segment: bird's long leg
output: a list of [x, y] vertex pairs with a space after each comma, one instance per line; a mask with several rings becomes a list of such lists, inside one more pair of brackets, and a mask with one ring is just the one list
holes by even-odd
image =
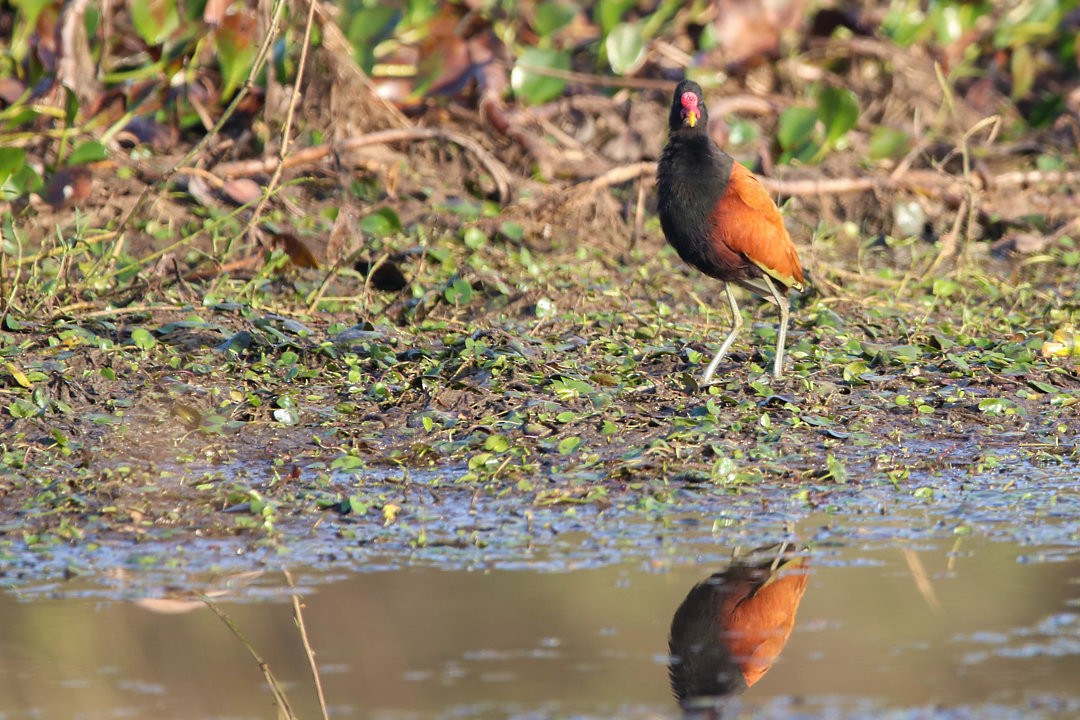
[[734, 294], [731, 282], [725, 283], [725, 288], [733, 319], [733, 327], [707, 368], [702, 378], [702, 385], [710, 382], [719, 364], [726, 355], [742, 327], [743, 321]]
[[781, 293], [768, 275], [762, 274], [762, 279], [772, 295], [772, 299], [778, 306], [780, 317], [773, 376], [777, 379], [782, 378], [783, 357], [790, 312], [790, 304], [785, 294]]

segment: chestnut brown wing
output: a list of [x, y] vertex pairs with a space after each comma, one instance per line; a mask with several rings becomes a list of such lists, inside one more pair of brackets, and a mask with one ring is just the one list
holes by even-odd
[[773, 572], [763, 584], [751, 593], [729, 598], [721, 612], [726, 615], [722, 622], [725, 629], [724, 641], [740, 668], [748, 687], [757, 682], [771, 667], [782, 651], [793, 629], [797, 611], [807, 585], [808, 575], [802, 559], [787, 562], [779, 571]]
[[711, 215], [712, 227], [710, 242], [724, 244], [732, 251], [748, 259], [769, 275], [785, 285], [799, 290], [803, 290], [804, 276], [795, 247], [784, 225], [782, 217], [776, 205], [755, 175], [735, 161], [726, 191], [716, 205]]

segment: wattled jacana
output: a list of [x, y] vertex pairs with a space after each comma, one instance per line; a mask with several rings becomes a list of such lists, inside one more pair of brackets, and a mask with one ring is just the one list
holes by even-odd
[[675, 90], [669, 118], [669, 138], [660, 158], [658, 169], [659, 216], [664, 235], [685, 262], [705, 274], [723, 281], [733, 318], [733, 327], [703, 375], [703, 382], [709, 382], [744, 324], [732, 288], [733, 282], [763, 297], [778, 306], [780, 317], [773, 374], [778, 379], [782, 376], [783, 356], [790, 311], [789, 300], [776, 284], [802, 291], [805, 280], [796, 249], [784, 225], [778, 207], [753, 173], [717, 147], [708, 134], [708, 113], [699, 84], [683, 80]]

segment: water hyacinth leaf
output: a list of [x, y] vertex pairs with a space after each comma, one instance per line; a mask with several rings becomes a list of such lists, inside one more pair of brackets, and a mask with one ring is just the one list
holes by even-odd
[[614, 72], [618, 75], [629, 75], [639, 70], [646, 57], [646, 44], [640, 23], [618, 23], [605, 38], [605, 48], [609, 64]]
[[853, 92], [847, 89], [828, 86], [824, 86], [820, 91], [817, 98], [818, 108], [818, 115], [825, 128], [825, 146], [832, 146], [856, 125], [859, 114], [859, 107], [857, 98]]
[[389, 38], [402, 16], [400, 9], [388, 6], [380, 6], [357, 10], [352, 16], [346, 34], [348, 40], [353, 48], [356, 59], [363, 70], [370, 75], [374, 67], [376, 59], [375, 48], [379, 43]]
[[826, 458], [826, 463], [829, 476], [838, 484], [845, 484], [848, 479], [848, 473], [843, 463], [830, 452]]
[[451, 286], [447, 288], [444, 294], [447, 301], [454, 305], [467, 305], [473, 298], [474, 292], [471, 283], [463, 278], [458, 278]]
[[1015, 101], [1026, 95], [1033, 86], [1037, 72], [1034, 58], [1028, 45], [1021, 44], [1013, 49], [1010, 66], [1013, 85], [1010, 97]]
[[553, 300], [545, 297], [537, 300], [534, 310], [535, 313], [538, 318], [549, 318], [554, 316], [557, 312], [557, 308]]
[[299, 424], [300, 420], [298, 409], [292, 406], [279, 408], [273, 411], [273, 416], [275, 420], [283, 425], [292, 426]]
[[872, 132], [868, 145], [868, 156], [871, 160], [896, 159], [903, 157], [911, 148], [911, 140], [905, 132], [880, 125]]
[[82, 143], [76, 147], [68, 158], [66, 162], [68, 166], [75, 166], [87, 164], [104, 160], [108, 158], [108, 152], [104, 144], [96, 140], [89, 140]]
[[9, 414], [14, 418], [19, 419], [23, 419], [35, 416], [41, 412], [39, 408], [31, 402], [21, 399], [17, 399], [7, 406]]
[[979, 402], [978, 407], [980, 411], [987, 414], [996, 415], [1005, 414], [1011, 406], [1010, 402], [1002, 398], [988, 398]]
[[547, 48], [530, 47], [524, 50], [519, 57], [511, 74], [511, 85], [515, 94], [529, 104], [541, 104], [559, 97], [567, 84], [563, 79], [531, 71], [530, 68], [555, 70], [565, 72], [571, 70], [570, 58], [567, 53]]
[[352, 470], [361, 468], [365, 466], [363, 458], [355, 455], [347, 454], [338, 457], [331, 462], [331, 468], [337, 470]]
[[154, 347], [158, 342], [151, 332], [142, 327], [132, 329], [131, 336], [132, 342], [140, 349], [145, 351]]
[[253, 340], [251, 333], [247, 331], [239, 331], [233, 335], [226, 341], [215, 348], [218, 352], [225, 352], [237, 354], [249, 348]]
[[154, 46], [159, 45], [167, 39], [180, 25], [180, 18], [177, 8], [176, 0], [130, 0], [129, 5], [130, 17], [137, 33], [149, 45]]
[[226, 14], [216, 34], [216, 49], [223, 80], [222, 97], [230, 97], [246, 78], [255, 59], [258, 49], [258, 44], [256, 40], [257, 22], [253, 13], [245, 8], [240, 11]]
[[1, 185], [24, 166], [26, 161], [26, 153], [24, 149], [15, 147], [0, 147], [0, 185]]
[[493, 453], [502, 453], [506, 451], [510, 448], [510, 443], [509, 439], [502, 435], [491, 435], [485, 440], [484, 449]]
[[558, 444], [558, 452], [563, 455], [568, 455], [574, 453], [581, 444], [581, 439], [576, 436], [572, 436], [563, 439]]
[[599, 21], [601, 33], [606, 34], [610, 32], [622, 18], [626, 11], [636, 4], [634, 0], [599, 0], [594, 17]]
[[868, 366], [866, 360], [858, 360], [847, 364], [844, 368], [843, 373], [843, 377], [845, 381], [854, 383], [861, 382], [861, 376], [868, 372]]
[[799, 107], [791, 107], [781, 113], [778, 124], [777, 137], [781, 147], [791, 155], [804, 152], [806, 148], [812, 146], [812, 135], [817, 123], [818, 117], [817, 111], [811, 108]]
[[547, 38], [570, 23], [577, 13], [577, 9], [574, 5], [554, 0], [547, 0], [536, 7], [533, 26], [538, 35], [542, 38]]
[[[38, 192], [44, 184], [43, 179], [31, 165], [26, 164], [0, 183], [0, 201], [11, 201], [33, 192]], [[12, 317], [8, 315], [6, 319]]]
[[359, 226], [362, 231], [376, 237], [383, 237], [402, 230], [401, 222], [397, 213], [393, 210], [389, 208], [383, 207], [366, 216], [359, 221]]
[[959, 291], [961, 287], [959, 283], [953, 280], [945, 278], [936, 278], [933, 283], [932, 294], [938, 298], [947, 298]]
[[478, 250], [486, 244], [487, 240], [487, 234], [481, 228], [473, 226], [465, 229], [462, 238], [465, 246], [472, 250]]
[[24, 372], [13, 364], [9, 362], [6, 365], [7, 372], [17, 384], [24, 388], [29, 389], [32, 385], [31, 381]]

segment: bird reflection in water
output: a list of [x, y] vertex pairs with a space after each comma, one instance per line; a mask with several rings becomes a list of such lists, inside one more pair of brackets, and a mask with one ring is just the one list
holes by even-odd
[[726, 698], [741, 693], [756, 683], [771, 667], [783, 649], [792, 631], [797, 611], [806, 588], [809, 562], [805, 552], [788, 543], [756, 549], [742, 558], [736, 558], [729, 567], [695, 586], [677, 609], [672, 620], [669, 641], [670, 662], [669, 673], [672, 690], [688, 718], [720, 718]]

